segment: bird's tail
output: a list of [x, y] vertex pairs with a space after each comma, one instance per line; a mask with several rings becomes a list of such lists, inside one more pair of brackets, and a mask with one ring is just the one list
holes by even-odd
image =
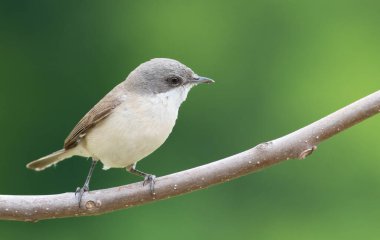
[[67, 150], [63, 149], [60, 150], [53, 153], [43, 157], [37, 160], [31, 162], [26, 165], [27, 168], [32, 169], [36, 171], [41, 171], [48, 167], [61, 161], [74, 155], [72, 149]]

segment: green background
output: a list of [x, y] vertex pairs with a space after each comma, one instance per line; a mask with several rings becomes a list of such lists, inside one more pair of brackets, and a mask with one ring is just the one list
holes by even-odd
[[[180, 60], [198, 73], [216, 80], [216, 84], [196, 87], [182, 106], [175, 129], [164, 145], [139, 164], [140, 169], [160, 176], [204, 164], [250, 148], [261, 142], [276, 138], [306, 125], [353, 101], [379, 89], [380, 69], [380, 1], [267, 1], [89, 1], [13, 1], [0, 0], [0, 194], [50, 194], [71, 191], [83, 184], [90, 162], [79, 158], [73, 158], [45, 171], [38, 173], [25, 169], [26, 163], [61, 148], [64, 139], [79, 119], [105, 94], [139, 64], [154, 57], [167, 57]], [[36, 224], [0, 221], [0, 239], [213, 239], [378, 239], [380, 232], [380, 158], [379, 143], [380, 117], [374, 117], [323, 143], [312, 156], [302, 161], [293, 160], [245, 177], [205, 190], [143, 206], [99, 216], [41, 221]], [[103, 170], [98, 165], [93, 178], [92, 189], [111, 187], [141, 180], [120, 169]]]

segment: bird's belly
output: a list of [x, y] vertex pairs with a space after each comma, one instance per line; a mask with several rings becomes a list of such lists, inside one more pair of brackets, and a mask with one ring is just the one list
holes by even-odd
[[120, 107], [106, 119], [100, 123], [86, 135], [83, 144], [92, 157], [96, 158], [103, 163], [105, 169], [112, 168], [121, 168], [126, 167], [137, 162], [156, 150], [159, 146], [163, 144], [171, 132], [176, 120], [176, 114], [173, 116], [150, 111], [146, 112], [131, 112], [126, 108]]

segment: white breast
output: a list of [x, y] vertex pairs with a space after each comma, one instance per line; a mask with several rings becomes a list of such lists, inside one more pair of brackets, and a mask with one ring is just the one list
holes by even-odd
[[151, 95], [133, 95], [125, 96], [125, 101], [114, 110], [112, 114], [93, 128], [81, 142], [82, 147], [86, 149], [92, 157], [99, 159], [104, 165], [104, 169], [111, 168], [119, 168], [126, 167], [142, 159], [151, 153], [164, 143], [174, 127], [180, 105], [185, 99], [190, 88], [182, 88], [180, 89], [175, 89], [166, 93]]

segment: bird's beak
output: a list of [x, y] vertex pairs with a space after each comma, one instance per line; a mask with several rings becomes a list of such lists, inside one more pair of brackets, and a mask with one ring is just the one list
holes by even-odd
[[191, 83], [197, 84], [204, 83], [214, 83], [215, 81], [209, 78], [196, 75], [195, 75], [191, 81]]

